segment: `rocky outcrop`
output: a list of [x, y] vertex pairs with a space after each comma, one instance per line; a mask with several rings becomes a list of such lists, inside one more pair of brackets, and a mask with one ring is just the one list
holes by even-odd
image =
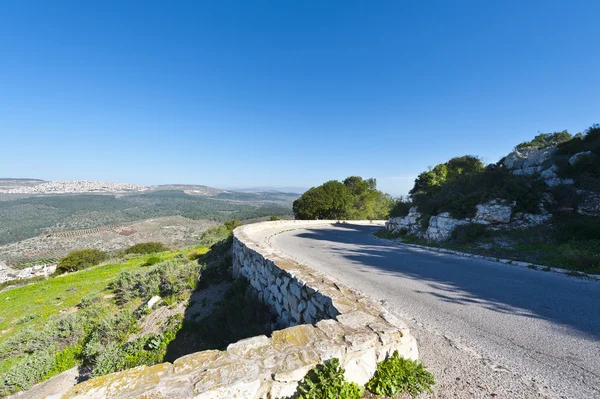
[[510, 222], [512, 213], [515, 206], [516, 202], [509, 203], [507, 200], [495, 199], [482, 204], [476, 205], [476, 214], [473, 220], [475, 223], [486, 224], [498, 224], [502, 223], [506, 224]]
[[445, 212], [435, 216], [431, 216], [427, 230], [425, 231], [424, 238], [428, 240], [438, 242], [447, 240], [450, 238], [452, 233], [457, 226], [469, 224], [470, 221], [452, 218], [449, 212]]
[[402, 233], [418, 235], [421, 233], [421, 226], [420, 222], [422, 218], [422, 216], [418, 211], [416, 207], [411, 207], [407, 216], [401, 217], [390, 217], [386, 224], [386, 229], [391, 232], [396, 233]]
[[541, 148], [533, 147], [522, 149], [516, 149], [505, 157], [503, 164], [507, 167], [514, 170], [514, 174], [532, 174], [541, 171], [544, 164], [549, 161], [556, 151], [556, 146], [549, 146], [551, 147]]
[[174, 361], [149, 367], [144, 366], [96, 378], [73, 387], [62, 398], [94, 399], [106, 398], [119, 399], [139, 398], [254, 399], [261, 398], [270, 399], [290, 397], [295, 393], [298, 383], [312, 367], [333, 358], [339, 358], [347, 380], [363, 385], [375, 372], [377, 362], [384, 359], [396, 350], [405, 358], [414, 359], [418, 357], [416, 342], [406, 325], [373, 300], [279, 253], [261, 240], [254, 240], [255, 234], [274, 228], [273, 234], [295, 228], [327, 224], [333, 222], [279, 221], [242, 226], [234, 231], [233, 269], [236, 276], [245, 276], [262, 298], [278, 315], [280, 324], [292, 326], [272, 333], [272, 337], [260, 336], [251, 338], [229, 345], [225, 351], [210, 350], [185, 356]]

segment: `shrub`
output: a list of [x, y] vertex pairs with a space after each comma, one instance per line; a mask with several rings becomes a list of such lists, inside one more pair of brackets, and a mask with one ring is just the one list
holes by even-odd
[[35, 353], [27, 355], [23, 357], [7, 371], [0, 374], [0, 395], [4, 396], [17, 391], [30, 389], [34, 384], [42, 379], [55, 365], [56, 361], [54, 353], [54, 346], [49, 346]]
[[176, 260], [170, 260], [155, 265], [146, 269], [130, 269], [122, 271], [117, 278], [111, 285], [111, 288], [115, 294], [115, 301], [119, 304], [123, 304], [135, 298], [147, 299], [155, 295], [159, 295], [164, 298], [169, 297], [183, 293], [185, 290], [194, 288], [199, 278], [200, 266], [196, 263], [182, 263]]
[[413, 204], [412, 203], [408, 198], [400, 197], [395, 203], [393, 207], [390, 212], [390, 217], [403, 217], [408, 215], [409, 211]]
[[77, 250], [70, 253], [66, 256], [60, 259], [57, 265], [57, 272], [61, 273], [77, 271], [88, 267], [96, 265], [108, 259], [108, 254], [98, 249], [85, 249], [81, 250]]
[[159, 263], [163, 260], [158, 256], [151, 256], [147, 258], [143, 265], [144, 266], [151, 266]]
[[170, 249], [161, 242], [146, 242], [144, 243], [139, 243], [132, 246], [123, 251], [127, 254], [148, 254], [167, 251]]
[[431, 391], [431, 386], [435, 384], [434, 377], [431, 373], [425, 370], [424, 366], [416, 361], [405, 359], [399, 356], [396, 350], [392, 356], [383, 361], [378, 363], [376, 372], [373, 378], [367, 383], [366, 387], [372, 392], [378, 395], [392, 397], [400, 393], [408, 393], [414, 397], [422, 393]]
[[518, 149], [523, 149], [533, 147], [544, 148], [566, 142], [572, 139], [573, 136], [566, 130], [565, 131], [550, 133], [542, 133], [536, 136], [533, 140], [526, 142], [521, 143], [514, 148]]
[[485, 225], [472, 223], [471, 224], [461, 225], [457, 226], [452, 232], [451, 238], [454, 243], [459, 244], [467, 244], [472, 243], [480, 239], [485, 238], [490, 236], [490, 231]]
[[318, 366], [309, 372], [299, 384], [298, 389], [299, 394], [298, 399], [360, 399], [364, 390], [355, 383], [347, 382], [344, 377], [345, 370], [340, 367], [338, 358], [334, 358], [323, 364]]
[[270, 221], [276, 221], [281, 220], [280, 218], [274, 215], [271, 216], [267, 219]]

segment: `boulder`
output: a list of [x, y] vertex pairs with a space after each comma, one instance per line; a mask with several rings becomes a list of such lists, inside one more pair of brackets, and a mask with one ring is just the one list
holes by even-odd
[[428, 240], [438, 242], [448, 240], [451, 236], [452, 232], [457, 226], [462, 225], [469, 224], [470, 222], [466, 220], [453, 219], [448, 211], [435, 216], [430, 217], [429, 225], [423, 237]]
[[508, 203], [510, 202], [500, 199], [495, 199], [482, 204], [478, 204], [476, 207], [476, 215], [473, 221], [475, 222], [480, 221], [484, 221], [493, 224], [497, 224], [501, 223], [505, 224], [510, 222], [512, 212], [517, 202]]
[[556, 146], [552, 146], [544, 148], [533, 147], [522, 149], [517, 149], [507, 155], [503, 162], [506, 167], [517, 170], [540, 166], [550, 159], [556, 150]]
[[396, 233], [405, 232], [409, 234], [419, 234], [421, 227], [420, 220], [422, 216], [418, 211], [416, 207], [411, 207], [407, 216], [401, 217], [391, 217], [386, 223], [386, 230]]
[[577, 153], [570, 157], [568, 161], [571, 166], [573, 166], [578, 162], [581, 157], [591, 156], [593, 155], [592, 151], [584, 151], [586, 152], [581, 152]]

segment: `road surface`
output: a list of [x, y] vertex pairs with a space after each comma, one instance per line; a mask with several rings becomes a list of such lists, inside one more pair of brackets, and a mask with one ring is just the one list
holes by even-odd
[[377, 299], [384, 301], [386, 307], [407, 321], [419, 344], [420, 358], [436, 376], [437, 386], [431, 398], [600, 398], [600, 283], [586, 280], [485, 261], [466, 258], [409, 247], [376, 238], [371, 234], [381, 227], [337, 224], [284, 231], [267, 231], [262, 238], [279, 251]]

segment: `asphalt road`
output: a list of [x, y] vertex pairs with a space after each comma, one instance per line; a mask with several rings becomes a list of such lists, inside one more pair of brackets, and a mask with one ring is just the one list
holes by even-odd
[[552, 397], [567, 398], [600, 398], [600, 283], [591, 281], [491, 262], [466, 258], [413, 248], [375, 238], [371, 233], [380, 228], [375, 226], [340, 225], [317, 227], [280, 232], [268, 238], [270, 245], [298, 261], [309, 265], [348, 285], [385, 302], [387, 308], [405, 319], [419, 343], [420, 358], [436, 375], [437, 382], [436, 391], [429, 397], [444, 398], [471, 398], [475, 397], [516, 398]]

